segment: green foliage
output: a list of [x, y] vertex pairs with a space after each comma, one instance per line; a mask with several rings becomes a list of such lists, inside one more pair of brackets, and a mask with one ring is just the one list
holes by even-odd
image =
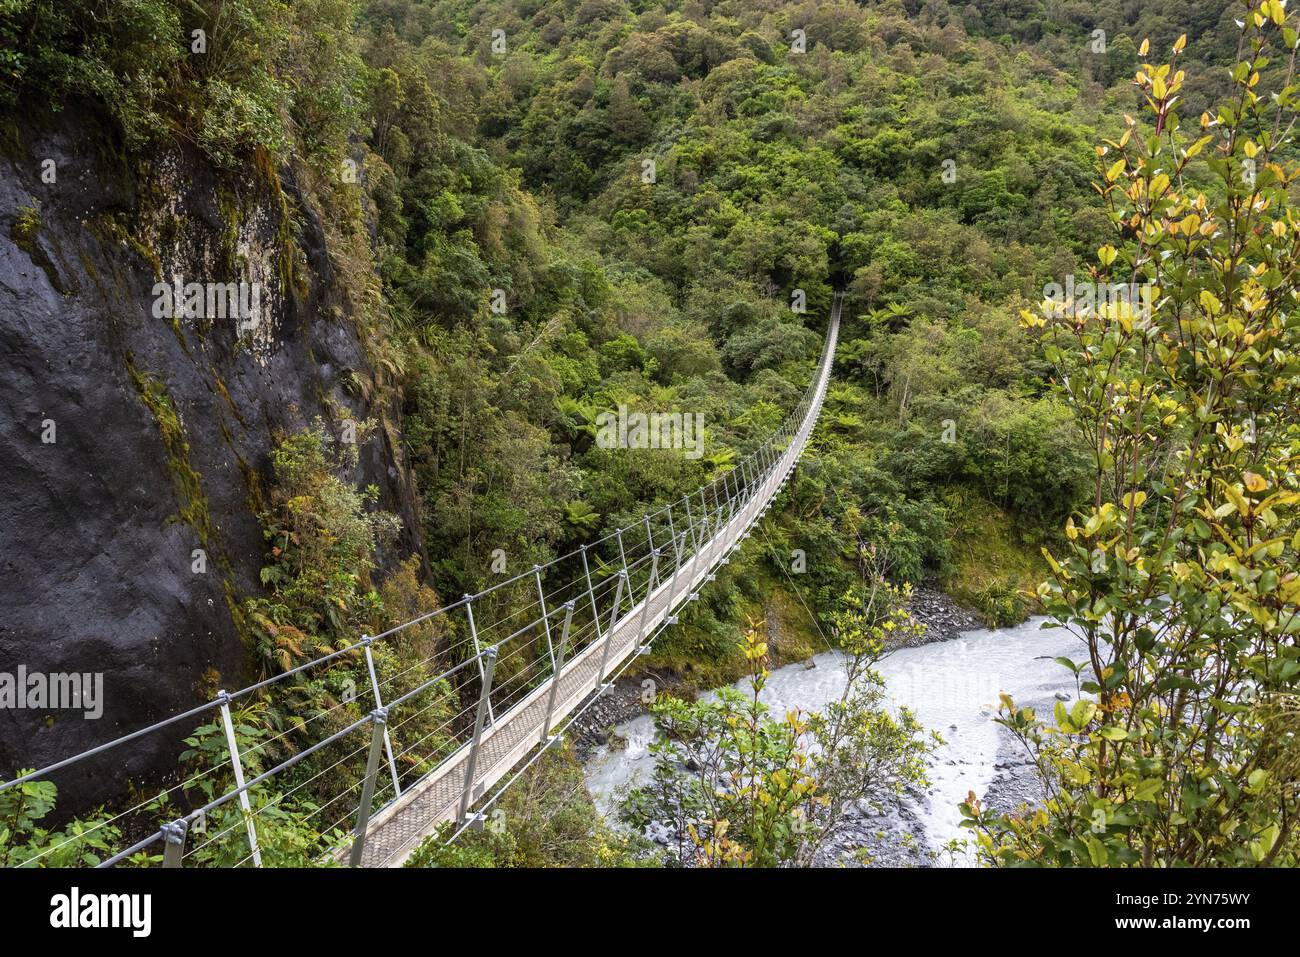
[[[54, 867], [95, 866], [114, 853], [122, 834], [120, 823], [107, 812], [99, 811], [86, 818], [75, 818], [56, 831], [42, 827], [40, 822], [54, 810], [57, 798], [57, 788], [52, 782], [31, 781], [0, 792], [0, 867]], [[142, 866], [160, 861], [158, 856], [140, 851], [122, 864], [129, 866]], [[16, 777], [29, 773], [33, 769], [20, 769]]]
[[291, 4], [276, 0], [41, 0], [9, 0], [0, 7], [0, 107], [12, 110], [20, 100], [41, 99], [57, 110], [80, 98], [98, 103], [118, 121], [128, 148], [135, 151], [180, 132], [197, 144], [217, 163], [232, 168], [259, 150], [283, 161], [293, 145], [308, 159], [328, 161], [341, 150], [358, 117], [353, 77], [359, 67], [350, 30], [357, 11], [354, 0], [308, 0]]
[[583, 769], [570, 747], [552, 748], [528, 770], [514, 787], [505, 791], [496, 807], [489, 810], [483, 829], [468, 829], [449, 842], [458, 829], [453, 822], [445, 823], [414, 850], [404, 866], [413, 868], [574, 867], [599, 867], [622, 866], [632, 863], [628, 841], [614, 833], [605, 825], [586, 790]]
[[37, 234], [41, 226], [42, 221], [38, 205], [20, 207], [10, 229], [10, 235], [16, 245], [28, 252], [32, 252]]
[[1046, 534], [1033, 527], [1027, 528], [1013, 516], [959, 487], [945, 492], [944, 504], [953, 518], [951, 560], [939, 581], [947, 592], [979, 612], [989, 627], [1004, 627], [1021, 622], [1029, 612], [1042, 612], [1034, 591], [1050, 569], [1038, 550], [1046, 543], [1056, 544], [1059, 536]]
[[[788, 54], [786, 15], [760, 7], [737, 18], [718, 9], [694, 16], [652, 5], [641, 18], [616, 3], [552, 8], [508, 24], [508, 56], [490, 53], [482, 3], [445, 0], [425, 7], [393, 1], [368, 5], [360, 32], [370, 130], [367, 187], [376, 207], [381, 273], [400, 339], [405, 434], [426, 506], [426, 541], [439, 588], [455, 595], [493, 583], [501, 551], [515, 574], [633, 518], [629, 503], [671, 501], [721, 469], [772, 428], [806, 383], [833, 285], [844, 282], [866, 321], [844, 328], [839, 394], [790, 498], [800, 517], [780, 533], [810, 553], [807, 598], [825, 603], [854, 581], [863, 548], [879, 548], [897, 580], [948, 572], [960, 520], [938, 488], [965, 487], [972, 508], [991, 500], [1029, 531], [1052, 526], [1077, 504], [1089, 475], [1080, 443], [1011, 307], [1066, 269], [1102, 235], [1085, 162], [1097, 105], [1066, 73], [1044, 82], [1054, 47], [1016, 56], [940, 32], [923, 11], [918, 26], [894, 10], [836, 2], [816, 14], [807, 55]], [[594, 447], [594, 415], [624, 403], [631, 409], [700, 411], [708, 424], [704, 459]], [[677, 650], [716, 664], [732, 655], [727, 601], [699, 611]], [[955, 185], [939, 176], [948, 155], [958, 161]], [[789, 309], [796, 287], [806, 295], [807, 315]], [[641, 181], [647, 157], [655, 159], [655, 183]], [[901, 36], [911, 49], [880, 57]], [[1087, 101], [1064, 121], [1061, 103]], [[504, 292], [505, 310], [491, 306], [493, 288]]]
[[[1191, 37], [1182, 62], [1225, 64], [1236, 47], [1226, 0], [906, 5], [830, 0], [801, 11], [810, 47], [790, 52], [791, 11], [773, 3], [690, 6], [597, 0], [516, 8], [479, 0], [121, 0], [0, 1], [0, 108], [98, 106], [115, 120], [131, 157], [180, 139], [234, 174], [256, 169], [270, 183], [287, 171], [319, 210], [339, 288], [348, 290], [377, 374], [348, 380], [358, 394], [374, 388], [375, 409], [399, 409], [403, 451], [416, 476], [433, 585], [453, 596], [494, 583], [500, 552], [510, 575], [547, 561], [724, 472], [776, 425], [807, 383], [834, 287], [849, 290], [836, 383], [813, 446], [763, 531], [776, 547], [760, 571], [833, 623], [836, 600], [863, 580], [917, 581], [934, 573], [998, 624], [1029, 612], [1021, 592], [1037, 561], [1025, 555], [1088, 502], [1124, 503], [1115, 479], [1097, 499], [1098, 475], [1136, 467], [1079, 413], [1081, 387], [1178, 403], [1176, 420], [1130, 446], [1159, 472], [1198, 430], [1204, 438], [1244, 414], [1218, 391], [1199, 422], [1190, 412], [1205, 390], [1150, 390], [1137, 376], [1157, 349], [1090, 330], [1078, 353], [1116, 359], [1099, 386], [1096, 366], [1037, 350], [1014, 313], [1103, 242], [1113, 218], [1130, 231], [1150, 223], [1168, 253], [1172, 199], [1097, 207], [1087, 148], [1142, 102], [1129, 87], [1140, 34], [1171, 43], [1185, 19]], [[351, 479], [355, 454], [314, 429], [285, 439], [274, 455], [262, 593], [245, 604], [260, 665], [273, 673], [438, 604], [411, 564], [378, 584], [376, 555], [397, 527]], [[366, 680], [354, 653], [320, 675], [287, 686], [246, 719], [249, 746], [266, 759], [292, 751], [297, 714], [336, 728], [361, 708], [343, 693]], [[756, 600], [743, 575], [725, 573], [667, 641], [666, 659], [716, 677], [736, 665], [736, 621]], [[1253, 233], [1255, 274], [1220, 288], [1199, 269], [1179, 278], [1178, 310], [1215, 311], [1203, 342], [1242, 341], [1246, 280], [1274, 307], [1289, 290], [1286, 251]], [[637, 410], [699, 412], [707, 422], [705, 456], [595, 447], [594, 415], [622, 404]], [[1177, 553], [1191, 584], [1150, 573], [1163, 589], [1231, 578], [1239, 589], [1213, 602], [1253, 618], [1289, 586], [1280, 558], [1262, 570], [1255, 540], [1228, 558]], [[775, 808], [699, 838], [725, 859], [775, 859], [803, 842], [780, 830], [801, 806], [786, 784], [755, 777]], [[1268, 495], [1290, 494], [1285, 464], [1244, 460], [1203, 473], [1209, 512], [1196, 519], [1216, 533], [1232, 489], [1245, 500], [1253, 537], [1281, 506], [1251, 492], [1243, 470], [1262, 477]], [[141, 373], [136, 383], [164, 433], [190, 521], [202, 530], [210, 520], [165, 389]], [[1093, 571], [1095, 529], [1056, 599], [1084, 619], [1112, 613], [1113, 552]], [[1211, 541], [1183, 510], [1193, 505], [1133, 470], [1148, 497], [1133, 545], [1146, 550], [1172, 515], [1186, 552]], [[1227, 171], [1247, 147], [1219, 136], [1215, 158], [1187, 171], [1223, 224], [1247, 208]], [[733, 701], [770, 768], [790, 762], [817, 729], [811, 719], [768, 725]], [[381, 663], [418, 681], [447, 636], [432, 625], [381, 651]], [[1210, 127], [1243, 126], [1263, 159], [1285, 157], [1249, 105], [1216, 110]], [[1186, 116], [1240, 78], [1201, 68], [1178, 82]], [[449, 687], [427, 714], [428, 752], [407, 757], [402, 773], [417, 773], [447, 745], [433, 730], [460, 708]], [[1253, 415], [1288, 367], [1259, 362], [1238, 375]], [[284, 809], [284, 860], [305, 860], [312, 840], [295, 816], [306, 804]], [[188, 761], [219, 762], [221, 737], [212, 726], [195, 731]], [[41, 223], [34, 206], [17, 211], [9, 235], [30, 248]], [[1159, 180], [1150, 156], [1118, 173], [1128, 191]], [[515, 862], [521, 851], [471, 842], [454, 853]], [[784, 560], [794, 547], [807, 552], [808, 573], [791, 583]], [[1282, 87], [1285, 56], [1246, 71]], [[1080, 52], [1097, 24], [1111, 39], [1106, 53]], [[510, 55], [491, 53], [489, 29], [507, 28]], [[490, 599], [517, 608], [531, 582]], [[598, 579], [615, 557], [610, 547], [591, 555]], [[1125, 256], [1118, 264], [1151, 274], [1155, 266]], [[339, 176], [344, 159], [357, 165], [357, 183]], [[805, 293], [807, 313], [791, 311], [795, 289]], [[206, 52], [192, 53], [193, 31], [204, 30]], [[1185, 230], [1186, 244], [1224, 240]], [[1228, 361], [1205, 344], [1206, 365]]]
[[1025, 619], [1026, 601], [1011, 579], [993, 578], [974, 596], [975, 607], [980, 611], [987, 626], [991, 628], [998, 628], [1017, 624]]
[[[401, 525], [393, 515], [370, 509], [379, 494], [376, 487], [358, 491], [337, 477], [337, 472], [357, 467], [357, 443], [332, 440], [319, 419], [313, 427], [283, 438], [271, 454], [275, 478], [269, 509], [262, 517], [265, 538], [271, 550], [260, 577], [272, 596], [248, 600], [247, 611], [259, 630], [260, 652], [272, 669], [287, 670], [300, 662], [332, 650], [329, 642], [360, 633], [379, 607], [379, 596], [368, 586], [375, 548], [394, 539]], [[364, 436], [366, 425], [357, 425], [358, 441]]]
[[888, 713], [882, 679], [871, 667], [883, 651], [883, 639], [895, 630], [919, 628], [902, 606], [905, 595], [878, 581], [874, 611], [864, 611], [860, 595], [846, 596], [847, 606], [837, 620], [837, 635], [845, 654], [846, 686], [841, 696], [820, 713], [791, 712], [774, 718], [760, 697], [767, 678], [767, 646], [760, 636], [760, 625], [750, 622], [741, 646], [749, 668], [749, 694], [727, 685], [708, 698], [691, 703], [672, 696], [660, 696], [652, 707], [659, 739], [650, 749], [658, 759], [651, 784], [631, 791], [620, 815], [636, 831], [666, 827], [669, 857], [681, 864], [772, 867], [785, 863], [806, 863], [848, 802], [924, 782], [925, 757], [930, 747], [908, 710]]
[[[1097, 281], [1150, 283], [1159, 291], [1150, 310], [1114, 303], [1083, 312], [1044, 305], [1040, 313], [1024, 312], [1026, 326], [1042, 330], [1044, 353], [1060, 370], [1061, 391], [1087, 436], [1095, 479], [1086, 505], [1066, 521], [1066, 542], [1047, 554], [1052, 576], [1038, 590], [1047, 611], [1083, 639], [1084, 661], [1065, 661], [1087, 697], [1045, 719], [1004, 697], [1000, 720], [1027, 746], [1048, 791], [1045, 808], [1007, 816], [986, 812], [973, 800], [963, 809], [990, 862], [1005, 864], [1148, 866], [1294, 866], [1300, 845], [1293, 826], [1300, 809], [1294, 722], [1300, 690], [1300, 584], [1295, 575], [1300, 559], [1300, 429], [1294, 412], [1300, 399], [1300, 327], [1294, 319], [1300, 276], [1292, 185], [1300, 176], [1290, 138], [1296, 103], [1296, 30], [1281, 3], [1267, 0], [1244, 14], [1232, 92], [1188, 130], [1177, 111], [1188, 75], [1181, 67], [1185, 37], [1173, 42], [1170, 62], [1144, 62], [1137, 78], [1147, 104], [1143, 122], [1131, 118], [1123, 134], [1100, 149], [1102, 195], [1115, 227], [1115, 244], [1097, 250]], [[1276, 52], [1286, 72], [1263, 73]]]

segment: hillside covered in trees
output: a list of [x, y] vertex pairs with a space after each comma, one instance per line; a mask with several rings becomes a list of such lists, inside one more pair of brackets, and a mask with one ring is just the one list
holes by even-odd
[[[414, 0], [115, 4], [113, 16], [93, 17], [97, 4], [32, 2], [5, 16], [8, 102], [91, 103], [113, 115], [123, 149], [148, 176], [150, 149], [178, 137], [193, 144], [233, 183], [267, 169], [290, 171], [325, 226], [331, 259], [345, 281], [382, 388], [400, 397], [400, 430], [422, 503], [421, 539], [438, 593], [454, 595], [488, 584], [498, 548], [514, 570], [542, 561], [631, 517], [627, 503], [666, 501], [693, 488], [774, 426], [806, 377], [833, 286], [846, 287], [850, 313], [827, 428], [793, 495], [767, 577], [823, 605], [857, 578], [861, 552], [874, 546], [892, 576], [913, 582], [934, 575], [993, 623], [1023, 617], [1040, 547], [1077, 501], [1086, 471], [1016, 314], [1105, 240], [1107, 223], [1093, 190], [1093, 144], [1141, 101], [1131, 82], [1141, 37], [1164, 43], [1187, 31], [1189, 58], [1215, 63], [1232, 43], [1230, 4], [850, 3], [421, 3]], [[622, 404], [702, 413], [709, 437], [702, 460], [612, 453], [593, 444], [596, 416]], [[733, 647], [735, 582], [675, 641], [707, 659]], [[1199, 70], [1185, 97], [1195, 106], [1214, 95], [1215, 72]], [[800, 548], [809, 573], [793, 585], [777, 559]], [[156, 40], [205, 31], [206, 53]]]
[[[222, 576], [211, 592], [223, 617], [210, 646], [188, 650], [177, 699], [270, 676], [590, 543], [725, 472], [763, 441], [801, 397], [818, 356], [834, 291], [846, 291], [835, 376], [812, 448], [761, 533], [655, 647], [643, 666], [702, 689], [751, 672], [752, 619], [774, 623], [779, 660], [807, 657], [827, 631], [869, 634], [880, 622], [845, 619], [844, 601], [874, 583], [937, 585], [992, 626], [1015, 624], [1066, 599], [1036, 591], [1072, 538], [1067, 520], [1101, 500], [1095, 452], [1027, 313], [1052, 285], [1086, 281], [1121, 224], [1098, 182], [1113, 181], [1102, 143], [1118, 141], [1152, 100], [1134, 74], [1176, 46], [1184, 125], [1235, 94], [1245, 7], [1235, 0], [993, 0], [989, 2], [708, 0], [18, 0], [0, 6], [0, 91], [4, 155], [24, 184], [5, 211], [8, 240], [66, 297], [88, 296], [130, 271], [163, 280], [185, 261], [276, 283], [275, 336], [300, 344], [311, 378], [234, 342], [219, 344], [190, 397], [162, 361], [148, 368], [137, 341], [124, 350], [122, 382], [165, 448], [159, 482], [176, 501], [174, 527], [191, 530]], [[41, 173], [38, 146], [93, 122], [93, 150], [113, 177], [90, 228], [122, 266], [72, 252], [73, 216]], [[601, 447], [598, 418], [621, 407], [701, 415], [706, 435], [699, 457]], [[342, 674], [246, 715], [247, 733], [293, 751], [294, 708], [338, 708]], [[431, 627], [398, 656], [415, 662], [447, 637]], [[619, 855], [600, 839], [566, 863], [608, 863]], [[176, 324], [173, 360], [207, 350]], [[216, 726], [195, 733], [182, 763], [215, 746]], [[203, 213], [173, 200], [185, 182], [204, 189]], [[1290, 81], [1282, 58], [1257, 64], [1266, 84]], [[341, 422], [360, 429], [360, 450], [338, 440]], [[1210, 172], [1188, 170], [1189, 188], [1210, 188]], [[32, 764], [32, 750], [11, 749], [14, 766]], [[231, 447], [219, 471], [206, 447]], [[554, 862], [534, 848], [515, 862]]]

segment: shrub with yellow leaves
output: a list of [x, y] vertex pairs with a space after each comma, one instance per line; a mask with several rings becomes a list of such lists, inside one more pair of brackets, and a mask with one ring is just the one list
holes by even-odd
[[1300, 174], [1295, 155], [1297, 33], [1280, 0], [1245, 1], [1232, 95], [1188, 132], [1178, 112], [1185, 77], [1177, 62], [1186, 40], [1175, 42], [1168, 64], [1143, 63], [1135, 79], [1146, 104], [1144, 119], [1127, 118], [1123, 136], [1098, 148], [1103, 179], [1097, 186], [1118, 235], [1093, 268], [1098, 280], [1146, 283], [1159, 290], [1150, 315], [1135, 316], [1104, 308], [1086, 316], [1024, 315], [1026, 326], [1036, 329], [1092, 454], [1095, 480], [1090, 506], [1072, 517], [1039, 595], [1048, 613], [1082, 638], [1083, 661], [1062, 660], [1077, 676], [1082, 699], [1046, 721], [1004, 697], [999, 717], [1031, 751], [1049, 797], [1041, 810], [999, 817], [968, 801], [963, 809], [990, 862], [1071, 865], [1295, 865], [1298, 854], [1297, 728], [1279, 723], [1278, 714], [1294, 714], [1300, 673], [1300, 477], [1300, 224], [1289, 194]]

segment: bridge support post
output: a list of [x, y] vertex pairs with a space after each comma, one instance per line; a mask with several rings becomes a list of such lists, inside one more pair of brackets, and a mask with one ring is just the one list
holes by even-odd
[[[702, 509], [698, 525], [697, 544], [691, 560], [687, 586], [689, 601], [694, 593], [696, 576], [699, 563], [702, 559], [707, 541], [708, 531], [708, 511]], [[703, 493], [701, 489], [701, 496], [703, 502]]]
[[728, 514], [730, 499], [730, 489], [729, 472], [725, 472], [720, 476], [721, 490], [720, 506], [722, 519], [721, 524], [724, 529], [729, 520]]
[[600, 621], [601, 617], [594, 594], [594, 590], [587, 555], [587, 545], [583, 545], [580, 550], [585, 581], [586, 581], [587, 589], [596, 636], [595, 640], [599, 640], [604, 636]]
[[673, 546], [674, 558], [674, 581], [676, 568], [680, 565], [681, 553], [679, 542], [675, 531], [675, 527], [672, 516], [672, 502], [667, 507], [667, 518], [670, 537]]
[[240, 789], [239, 800], [254, 866], [259, 868], [263, 865], [248, 793], [244, 788], [245, 782], [239, 750], [235, 735], [229, 704], [230, 695], [222, 689], [217, 696], [220, 701], [220, 710], [236, 785]]
[[[384, 708], [371, 649], [373, 638], [368, 635], [363, 635], [361, 643], [363, 647], [374, 699], [375, 708]], [[396, 797], [401, 795], [401, 790], [391, 743], [389, 731], [385, 723], [383, 734], [385, 752]]]
[[541, 575], [541, 566], [534, 565], [533, 570], [537, 588], [541, 613], [541, 617], [548, 646], [548, 653], [554, 670], [556, 657], [552, 639], [548, 612], [546, 606]]
[[687, 533], [685, 529], [678, 537], [674, 539], [676, 558], [673, 572], [670, 581], [669, 590], [668, 609], [670, 614], [675, 604], [678, 591], [678, 581], [682, 566], [685, 564], [682, 558], [684, 552]]
[[623, 592], [628, 579], [627, 568], [623, 567], [620, 571], [610, 623], [602, 650], [599, 668], [597, 674], [597, 687], [604, 683], [610, 647], [614, 638], [618, 623]]
[[188, 822], [182, 818], [162, 826], [162, 831], [164, 839], [164, 855], [163, 868], [180, 868], [183, 862], [184, 848], [188, 830]]
[[644, 640], [651, 601], [656, 585], [658, 567], [661, 549], [656, 548], [651, 552], [652, 560], [643, 607], [638, 626], [637, 646]]
[[498, 651], [495, 646], [484, 650], [483, 657], [487, 659], [485, 677], [481, 690], [476, 715], [474, 732], [469, 756], [466, 767], [465, 776], [458, 816], [459, 822], [465, 822], [471, 801], [482, 735], [488, 712], [490, 694]]
[[540, 743], [545, 746], [548, 742], [551, 722], [556, 702], [558, 689], [566, 655], [566, 649], [574, 611], [574, 601], [568, 601], [565, 605], [565, 615], [555, 667], [548, 696], [547, 706], [541, 734]]
[[[466, 601], [466, 610], [475, 656], [477, 660], [481, 683], [485, 683], [486, 679], [484, 662], [477, 633], [472, 602], [473, 596], [467, 594], [463, 596]], [[495, 720], [489, 701], [488, 708], [488, 718], [490, 724], [494, 724]]]
[[387, 718], [387, 709], [380, 707], [371, 712], [372, 731], [365, 775], [363, 781], [361, 798], [358, 807], [350, 858], [349, 866], [356, 867], [360, 865], [364, 849], [367, 827], [374, 796], [379, 761]]
[[690, 509], [690, 497], [689, 494], [683, 498], [688, 524], [688, 528], [691, 534], [692, 548], [693, 551], [697, 549], [699, 544], [698, 536], [694, 521]]

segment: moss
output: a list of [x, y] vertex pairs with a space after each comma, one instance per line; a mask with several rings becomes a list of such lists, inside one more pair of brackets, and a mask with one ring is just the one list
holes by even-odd
[[161, 260], [156, 250], [148, 246], [135, 235], [126, 225], [123, 214], [104, 214], [88, 220], [87, 229], [104, 243], [120, 243], [131, 249], [149, 265], [156, 281], [162, 281], [162, 267]]
[[248, 423], [242, 414], [241, 411], [230, 394], [222, 378], [214, 366], [210, 366], [210, 371], [218, 393], [225, 401], [236, 419], [243, 427], [248, 428]]
[[266, 510], [268, 504], [261, 476], [242, 456], [236, 454], [237, 463], [242, 475], [249, 494], [249, 502], [250, 510], [255, 514], [260, 514]]
[[135, 388], [157, 423], [167, 454], [167, 463], [181, 507], [179, 517], [194, 529], [205, 549], [211, 540], [211, 522], [200, 476], [190, 463], [190, 447], [185, 437], [184, 428], [163, 383], [136, 367], [133, 355], [127, 354], [127, 367]]
[[185, 336], [180, 320], [178, 316], [173, 316], [170, 322], [171, 327], [179, 345], [185, 353], [187, 357], [193, 358], [190, 348]]
[[158, 244], [165, 247], [173, 247], [178, 244], [183, 234], [183, 224], [179, 216], [168, 214], [161, 217], [156, 227], [156, 239]]
[[163, 277], [161, 260], [156, 250], [147, 246], [133, 234], [127, 231], [124, 237], [124, 242], [146, 262], [151, 266], [156, 281], [161, 281]]
[[298, 242], [299, 229], [291, 207], [277, 175], [272, 171], [268, 178], [272, 186], [272, 195], [276, 204], [276, 225], [275, 242], [278, 253], [277, 260], [278, 276], [283, 292], [300, 300], [306, 299], [310, 292], [310, 269], [305, 256]]
[[17, 246], [22, 249], [30, 255], [34, 253], [37, 234], [42, 224], [41, 216], [37, 205], [20, 207], [10, 229], [10, 236]]
[[222, 187], [217, 189], [216, 198], [222, 222], [222, 228], [216, 240], [218, 258], [228, 275], [234, 276], [242, 272], [238, 254], [239, 226], [243, 220], [244, 212], [238, 199], [229, 189]]
[[281, 183], [272, 153], [264, 147], [259, 145], [253, 150], [253, 161], [255, 166], [261, 173], [265, 181], [277, 194], [282, 191]]
[[185, 437], [184, 427], [164, 384], [136, 366], [133, 354], [127, 353], [126, 360], [128, 371], [139, 396], [155, 420], [167, 454], [167, 464], [181, 508], [176, 518], [192, 527], [219, 575], [224, 597], [237, 633], [245, 647], [251, 647], [254, 640], [234, 582], [234, 574], [227, 557], [214, 549], [216, 542], [201, 477], [191, 464], [189, 444]]
[[109, 298], [108, 292], [93, 261], [84, 249], [78, 250], [78, 258], [84, 272], [104, 298]]
[[16, 119], [12, 115], [0, 123], [0, 154], [8, 158], [18, 160], [27, 158], [29, 153], [24, 145], [22, 131]]

